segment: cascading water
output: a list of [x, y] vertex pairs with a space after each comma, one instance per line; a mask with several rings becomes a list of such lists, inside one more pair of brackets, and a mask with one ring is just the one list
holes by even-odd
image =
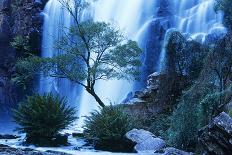
[[180, 6], [178, 7], [174, 7], [179, 10], [177, 15], [175, 18], [175, 27], [182, 32], [185, 33], [196, 34], [193, 36], [197, 37], [195, 36], [203, 35], [203, 40], [205, 36], [205, 35], [210, 33], [215, 29], [219, 29], [223, 28], [222, 24], [222, 14], [216, 14], [214, 10], [214, 0], [186, 0], [180, 1], [176, 0], [172, 2], [174, 2], [174, 6]]
[[[214, 10], [214, 0], [173, 0], [168, 2], [170, 3], [170, 6], [172, 6], [173, 14], [172, 24], [171, 28], [175, 28], [176, 30], [181, 32], [189, 36], [190, 38], [202, 43], [204, 43], [205, 39], [208, 34], [214, 34], [216, 35], [217, 33], [222, 34], [226, 32], [226, 29], [223, 27], [222, 22], [223, 18], [222, 13], [220, 13], [216, 14]], [[160, 61], [161, 63], [166, 61], [165, 60], [165, 50], [163, 49], [161, 54]], [[163, 66], [162, 64], [159, 66]]]
[[[71, 25], [72, 19], [70, 13], [62, 7], [61, 3], [57, 0], [49, 0], [45, 7], [43, 14], [44, 14], [43, 38], [42, 43], [42, 57], [53, 57], [63, 52], [56, 49], [55, 50], [55, 45], [59, 38], [61, 38], [69, 29]], [[41, 77], [40, 84], [39, 92], [42, 93], [47, 92], [51, 92], [62, 95], [62, 96], [66, 96], [68, 100], [72, 102], [76, 105], [73, 101], [77, 101], [78, 97], [78, 94], [80, 94], [78, 86], [74, 84], [67, 80]], [[70, 6], [72, 6], [73, 1], [70, 1]]]
[[[91, 8], [92, 16], [95, 21], [110, 23], [120, 28], [123, 34], [129, 39], [135, 40], [139, 41], [138, 35], [140, 29], [143, 28], [143, 24], [147, 21], [152, 18], [153, 14], [154, 2], [156, 1], [150, 0], [146, 1], [142, 0], [100, 0], [97, 2], [92, 4]], [[120, 103], [126, 96], [129, 92], [133, 90], [133, 82], [130, 82], [122, 80], [110, 80], [108, 81], [98, 81], [96, 85], [96, 91], [106, 104], [111, 104]], [[84, 114], [82, 115], [89, 113], [91, 110], [96, 109], [97, 104], [93, 106], [96, 101], [87, 93], [83, 91], [81, 103], [82, 108], [79, 110]]]
[[[152, 18], [154, 12], [153, 7], [156, 1], [150, 0], [146, 2], [143, 0], [100, 0], [96, 2], [88, 1], [92, 3], [83, 13], [80, 19], [83, 20], [89, 19], [90, 17], [94, 19], [94, 21], [99, 21], [113, 24], [118, 27], [128, 39], [136, 40], [142, 42], [140, 38], [142, 32], [140, 29], [146, 28], [142, 25], [147, 21]], [[45, 8], [44, 12], [45, 16], [42, 49], [42, 57], [52, 57], [62, 52], [54, 49], [55, 42], [63, 35], [63, 31], [68, 29], [71, 25], [71, 16], [61, 5], [58, 0], [49, 0]], [[82, 116], [87, 114], [91, 111], [97, 108], [98, 105], [92, 96], [91, 96], [82, 89], [82, 93], [78, 91], [78, 87], [72, 83], [67, 80], [54, 79], [41, 77], [40, 88], [40, 92], [54, 92], [68, 97], [69, 101], [70, 102], [78, 106], [79, 115]], [[118, 80], [112, 80], [108, 81], [101, 81], [97, 82], [96, 87], [96, 91], [98, 94], [106, 104], [115, 103], [119, 103], [133, 88], [133, 82], [129, 83], [128, 81]]]
[[[191, 34], [192, 38], [197, 40], [204, 41], [206, 34], [215, 32], [217, 30], [224, 30], [221, 24], [222, 20], [222, 14], [216, 14], [213, 9], [214, 0], [132, 0], [99, 0], [95, 2], [88, 0], [91, 4], [89, 8], [85, 10], [81, 17], [82, 21], [91, 17], [95, 21], [103, 21], [118, 26], [128, 39], [136, 40], [144, 52], [142, 59], [143, 63], [142, 72], [142, 76], [143, 80], [146, 79], [147, 75], [153, 72], [158, 71], [160, 64], [164, 62], [165, 56], [165, 52], [164, 47], [165, 43], [165, 33], [174, 28], [184, 33]], [[44, 11], [45, 16], [44, 25], [42, 52], [42, 57], [52, 57], [62, 52], [54, 49], [55, 41], [59, 39], [62, 35], [63, 28], [68, 28], [71, 24], [71, 16], [61, 5], [57, 0], [49, 0]], [[87, 114], [92, 110], [96, 109], [97, 105], [96, 101], [83, 89], [79, 89], [79, 87], [67, 80], [51, 79], [46, 79], [41, 76], [40, 92], [50, 92], [52, 91], [68, 97], [69, 101], [78, 107], [79, 115], [82, 116]], [[134, 89], [135, 83], [121, 80], [111, 80], [109, 81], [99, 81], [96, 85], [96, 92], [106, 104], [112, 103], [112, 104], [121, 102], [125, 98], [128, 93]]]

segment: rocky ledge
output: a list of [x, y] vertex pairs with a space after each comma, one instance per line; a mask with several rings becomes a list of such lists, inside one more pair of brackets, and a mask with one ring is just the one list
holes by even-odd
[[13, 148], [6, 145], [4, 145], [0, 144], [0, 154], [3, 155], [67, 155], [69, 154], [59, 152], [51, 151], [42, 152], [27, 148], [25, 149]]
[[223, 112], [220, 115], [213, 119], [211, 123], [199, 131], [199, 140], [203, 146], [205, 151], [206, 151], [206, 154], [213, 155], [231, 155], [232, 153], [232, 118], [227, 114]]

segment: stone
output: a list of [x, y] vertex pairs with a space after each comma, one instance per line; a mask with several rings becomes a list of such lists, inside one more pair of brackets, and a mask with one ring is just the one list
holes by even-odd
[[68, 154], [60, 152], [52, 151], [41, 152], [39, 151], [27, 148], [23, 149], [18, 148], [14, 148], [6, 145], [0, 144], [0, 154], [3, 155], [68, 155]]
[[125, 104], [133, 105], [134, 104], [142, 104], [147, 102], [143, 100], [138, 98], [134, 98], [130, 100], [126, 103]]
[[4, 134], [6, 135], [0, 135], [0, 139], [15, 139], [20, 138], [20, 136], [14, 135]]
[[[15, 49], [11, 46], [10, 42], [12, 41], [14, 37], [19, 35], [29, 37], [29, 42], [32, 51], [36, 51], [39, 55], [41, 49], [42, 33], [43, 17], [41, 13], [45, 4], [47, 0], [0, 0], [0, 80], [0, 101], [1, 107], [9, 111], [11, 107], [9, 106], [14, 106], [24, 95], [21, 90], [14, 85], [11, 80], [15, 73], [14, 67], [17, 56]], [[31, 88], [34, 86], [30, 86]]]
[[0, 5], [0, 10], [5, 13], [9, 11], [10, 11], [10, 0], [3, 0], [1, 4]]
[[9, 22], [7, 16], [1, 15], [0, 16], [0, 42], [4, 43], [8, 43], [11, 35], [10, 27]]
[[203, 43], [207, 45], [212, 44], [216, 44], [218, 40], [222, 39], [226, 34], [227, 32], [226, 28], [222, 27], [219, 27], [212, 29], [209, 34], [208, 33], [205, 37], [205, 43]]
[[168, 147], [162, 150], [165, 152], [161, 155], [194, 155], [194, 154], [190, 152], [186, 152], [172, 147]]
[[159, 89], [160, 83], [159, 79], [160, 73], [158, 72], [154, 72], [154, 73], [148, 76], [147, 85], [147, 89], [154, 90], [155, 90]]
[[151, 137], [156, 138], [156, 136], [150, 132], [143, 129], [138, 129], [140, 130], [136, 129], [134, 129], [126, 133], [126, 137], [132, 141], [138, 143], [140, 143]]
[[130, 153], [134, 152], [134, 149], [135, 143], [126, 138], [123, 138], [119, 139], [107, 139], [96, 141], [95, 141], [93, 145], [94, 145], [94, 149], [101, 151], [118, 152]]
[[225, 109], [228, 113], [229, 112], [232, 110], [232, 101], [229, 102], [229, 103], [225, 105]]
[[148, 131], [142, 129], [138, 130], [139, 129], [134, 129], [126, 133], [126, 138], [130, 140], [136, 144], [134, 148], [136, 152], [143, 153], [151, 153], [157, 151], [158, 151], [164, 148], [166, 144], [164, 140], [161, 139], [156, 137], [155, 135]]
[[128, 103], [132, 98], [133, 100], [133, 92], [129, 92], [127, 95], [127, 97], [121, 102], [124, 103]]
[[84, 134], [82, 133], [75, 132], [77, 133], [72, 133], [73, 138], [74, 137], [79, 137], [77, 138], [84, 137]]
[[199, 138], [198, 138], [204, 149], [207, 153], [207, 154], [222, 155], [227, 155], [232, 154], [232, 119], [229, 115], [224, 112], [221, 113], [221, 114], [212, 120], [212, 122], [210, 122], [210, 124], [203, 128], [199, 131]]

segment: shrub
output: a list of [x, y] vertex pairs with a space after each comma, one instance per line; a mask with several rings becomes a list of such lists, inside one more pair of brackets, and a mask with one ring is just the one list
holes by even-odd
[[232, 118], [232, 108], [229, 112], [229, 116], [231, 116]]
[[197, 110], [195, 105], [190, 102], [188, 102], [182, 101], [174, 111], [171, 117], [171, 121], [170, 126], [171, 126], [168, 132], [168, 141], [170, 145], [176, 147], [180, 149], [184, 149], [193, 151], [195, 147], [197, 140], [198, 123], [197, 118]]
[[177, 148], [192, 151], [196, 150], [195, 149], [197, 144], [198, 124], [198, 106], [200, 102], [208, 93], [212, 92], [212, 90], [211, 85], [199, 83], [195, 83], [189, 90], [185, 91], [180, 99], [180, 101], [177, 106], [177, 107], [173, 112], [170, 118], [170, 127], [168, 131], [168, 143], [172, 146], [173, 146]]
[[13, 48], [14, 48], [19, 52], [21, 53], [19, 54], [26, 54], [30, 52], [29, 42], [29, 38], [28, 36], [24, 37], [20, 35], [16, 36], [14, 39], [13, 37], [13, 41], [10, 43]]
[[14, 110], [14, 114], [13, 116], [16, 123], [20, 126], [17, 130], [23, 133], [26, 133], [26, 142], [45, 146], [49, 146], [65, 144], [67, 143], [67, 139], [63, 139], [59, 132], [67, 127], [71, 123], [76, 119], [75, 112], [74, 108], [68, 106], [65, 98], [60, 98], [51, 94], [46, 94], [42, 96], [36, 94], [27, 98], [27, 100], [21, 103], [18, 108]]
[[198, 110], [199, 124], [199, 128], [200, 128], [206, 125], [215, 117], [220, 113], [223, 111], [224, 105], [230, 101], [231, 97], [231, 90], [229, 89], [221, 92], [210, 93], [212, 94], [207, 94], [203, 100], [200, 103]]
[[155, 134], [157, 136], [161, 136], [163, 138], [167, 138], [167, 134], [166, 136], [168, 130], [170, 126], [170, 120], [169, 115], [165, 114], [159, 114], [153, 121], [150, 126], [148, 130]]
[[128, 147], [129, 144], [125, 141], [124, 136], [131, 128], [131, 122], [130, 117], [126, 114], [124, 112], [122, 108], [121, 107], [111, 106], [113, 105], [102, 108], [100, 111], [96, 111], [92, 112], [90, 116], [86, 117], [84, 129], [84, 134], [87, 139], [93, 140], [96, 149], [101, 149], [109, 151], [127, 151], [125, 152], [132, 151], [130, 150], [134, 147]]

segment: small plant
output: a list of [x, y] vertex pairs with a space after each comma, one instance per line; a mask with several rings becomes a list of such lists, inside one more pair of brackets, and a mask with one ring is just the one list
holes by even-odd
[[229, 112], [229, 116], [231, 116], [232, 118], [232, 108]]
[[11, 46], [15, 48], [19, 53], [20, 51], [20, 54], [25, 54], [29, 53], [30, 49], [29, 44], [29, 38], [28, 36], [24, 37], [20, 35], [19, 35], [15, 37], [11, 43]]
[[42, 146], [50, 146], [63, 145], [67, 143], [67, 137], [62, 136], [58, 133], [63, 129], [64, 129], [71, 123], [76, 119], [75, 114], [75, 109], [67, 105], [67, 101], [63, 98], [58, 97], [51, 94], [46, 94], [42, 96], [36, 94], [28, 97], [26, 101], [22, 102], [17, 109], [14, 110], [14, 114], [13, 116], [16, 123], [20, 126], [17, 130], [23, 133], [26, 133], [26, 142]]
[[167, 133], [170, 126], [170, 120], [169, 115], [165, 114], [160, 114], [158, 115], [157, 115], [155, 119], [153, 121], [149, 127], [149, 129], [148, 130], [155, 134], [157, 136], [159, 136], [163, 138], [167, 138]]
[[[84, 134], [86, 138], [94, 141], [96, 150], [97, 149], [101, 149], [109, 151], [126, 151], [126, 152], [131, 150], [131, 145], [126, 142], [127, 143], [125, 146], [124, 136], [131, 128], [131, 123], [130, 119], [128, 115], [124, 113], [123, 109], [121, 107], [113, 106], [112, 105], [103, 108], [99, 111], [95, 111], [91, 113], [91, 116], [88, 116], [85, 121], [84, 132]], [[122, 144], [121, 146], [119, 145]]]

